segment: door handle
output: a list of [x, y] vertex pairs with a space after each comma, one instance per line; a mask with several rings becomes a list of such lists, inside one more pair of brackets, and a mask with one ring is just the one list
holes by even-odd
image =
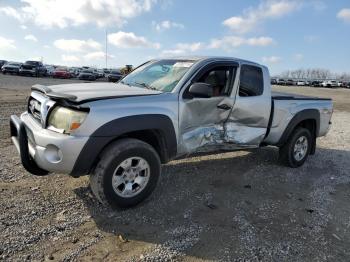
[[217, 108], [224, 110], [230, 110], [232, 107], [226, 104], [219, 104], [221, 105], [217, 105]]

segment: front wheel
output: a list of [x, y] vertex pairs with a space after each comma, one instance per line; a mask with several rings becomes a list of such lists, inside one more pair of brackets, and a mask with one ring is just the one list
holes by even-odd
[[112, 208], [124, 208], [133, 206], [139, 203], [148, 197], [152, 193], [155, 188], [160, 175], [161, 167], [159, 156], [152, 146], [140, 140], [127, 138], [115, 142], [108, 146], [101, 155], [101, 159], [94, 171], [90, 176], [90, 182], [91, 188], [94, 194], [101, 203]]
[[285, 165], [294, 168], [299, 167], [304, 164], [311, 150], [312, 136], [309, 130], [305, 128], [299, 128], [295, 129], [289, 138], [285, 145], [280, 148], [280, 161]]

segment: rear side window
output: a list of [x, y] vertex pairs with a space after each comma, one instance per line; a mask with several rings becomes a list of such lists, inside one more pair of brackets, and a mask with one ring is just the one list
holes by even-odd
[[240, 77], [239, 96], [246, 97], [254, 96], [258, 96], [263, 94], [263, 74], [261, 68], [255, 66], [247, 65], [242, 65], [240, 75]]

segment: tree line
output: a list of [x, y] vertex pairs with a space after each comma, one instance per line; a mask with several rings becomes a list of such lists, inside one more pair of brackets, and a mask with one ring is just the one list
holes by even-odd
[[275, 77], [283, 78], [304, 79], [326, 79], [345, 80], [350, 80], [350, 73], [334, 73], [327, 69], [317, 68], [310, 68], [308, 69], [287, 70], [278, 75]]

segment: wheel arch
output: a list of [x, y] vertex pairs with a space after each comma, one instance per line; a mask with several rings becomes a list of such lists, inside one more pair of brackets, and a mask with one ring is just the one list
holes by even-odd
[[313, 137], [311, 152], [311, 154], [315, 154], [316, 144], [316, 138], [317, 138], [319, 134], [320, 120], [320, 114], [318, 110], [314, 109], [306, 109], [297, 113], [291, 120], [287, 126], [287, 127], [283, 133], [277, 144], [279, 146], [281, 146], [285, 144], [294, 130], [299, 127], [303, 127], [308, 129], [311, 133]]
[[138, 115], [125, 117], [113, 120], [100, 127], [92, 134], [80, 153], [77, 159], [73, 169], [70, 175], [74, 177], [85, 175], [90, 173], [99, 161], [99, 157], [106, 147], [117, 140], [125, 138], [134, 138], [150, 144], [158, 153], [162, 163], [165, 163], [176, 156], [177, 152], [177, 142], [175, 130], [171, 120], [167, 115], [153, 114], [148, 115]]

